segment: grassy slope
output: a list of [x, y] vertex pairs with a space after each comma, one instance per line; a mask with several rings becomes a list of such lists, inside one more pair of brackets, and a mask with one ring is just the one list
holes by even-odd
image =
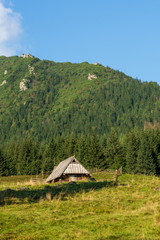
[[15, 189], [19, 186], [30, 186], [30, 191], [13, 191], [8, 199], [6, 195], [5, 203], [1, 198], [2, 203], [0, 214], [0, 239], [63, 239], [67, 240], [74, 239], [92, 239], [96, 240], [113, 239], [149, 239], [153, 240], [160, 239], [160, 209], [159, 202], [160, 190], [154, 190], [154, 188], [160, 186], [160, 179], [156, 177], [137, 176], [129, 175], [124, 175], [119, 178], [119, 186], [114, 186], [112, 182], [106, 182], [107, 177], [105, 173], [95, 174], [97, 182], [79, 183], [75, 185], [70, 185], [62, 184], [58, 186], [50, 185], [36, 185], [32, 186], [27, 183], [20, 183], [20, 176], [18, 180], [18, 184], [12, 180], [11, 186], [7, 182], [7, 178], [1, 178], [0, 190], [10, 186]]

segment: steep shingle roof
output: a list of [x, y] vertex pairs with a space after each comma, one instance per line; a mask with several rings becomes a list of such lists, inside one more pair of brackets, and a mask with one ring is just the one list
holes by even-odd
[[[88, 174], [89, 176], [89, 173], [79, 162], [75, 157], [76, 156], [73, 156], [59, 163], [59, 165], [55, 168], [57, 169], [54, 169], [50, 175], [46, 180], [45, 182], [48, 182], [53, 181], [53, 180], [62, 176], [62, 174]], [[71, 163], [74, 161], [76, 163]]]

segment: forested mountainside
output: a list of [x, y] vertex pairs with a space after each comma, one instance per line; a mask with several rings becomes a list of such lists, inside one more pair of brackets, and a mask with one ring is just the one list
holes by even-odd
[[159, 124], [160, 114], [160, 88], [158, 84], [152, 82], [148, 83], [143, 83], [139, 80], [134, 79], [120, 72], [96, 63], [90, 64], [86, 62], [78, 64], [66, 63], [58, 63], [51, 61], [41, 60], [30, 55], [23, 55], [20, 57], [16, 56], [12, 57], [0, 57], [0, 175], [31, 174], [38, 174], [42, 171], [48, 173], [62, 160], [70, 156], [75, 155], [84, 166], [90, 169], [97, 168], [102, 169], [111, 168], [118, 169], [121, 165], [124, 171], [131, 173], [158, 175], [160, 174], [160, 128]]
[[65, 63], [58, 63], [46, 60], [41, 60], [30, 55], [26, 56], [21, 57], [16, 56], [12, 57], [0, 56], [0, 142], [2, 144], [8, 141], [18, 139], [23, 136], [30, 137], [38, 141], [44, 141], [48, 142], [51, 137], [56, 137], [59, 135], [66, 135], [72, 132], [77, 136], [80, 134], [90, 134], [93, 130], [97, 135], [110, 134], [112, 126], [115, 129], [118, 135], [125, 134], [132, 128], [141, 129], [147, 124], [155, 124], [160, 118], [160, 86], [153, 82], [145, 83], [127, 76], [123, 73], [101, 65], [96, 63], [92, 64], [85, 62], [79, 64]]

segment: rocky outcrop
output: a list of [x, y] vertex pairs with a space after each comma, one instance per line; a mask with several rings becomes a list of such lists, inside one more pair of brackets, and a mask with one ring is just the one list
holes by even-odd
[[24, 84], [28, 82], [29, 84], [30, 80], [26, 79], [23, 79], [20, 83], [20, 91], [26, 91], [28, 89], [26, 85]]
[[6, 84], [7, 81], [5, 79], [0, 85], [0, 86], [4, 86], [2, 85]]
[[34, 68], [35, 67], [32, 67], [29, 63], [28, 67], [30, 74], [31, 74], [35, 75]]
[[4, 76], [7, 75], [7, 70], [4, 71]]
[[97, 79], [97, 76], [94, 74], [90, 74], [89, 72], [88, 79], [88, 80]]
[[32, 58], [34, 57], [30, 54], [26, 55], [27, 54], [21, 54], [21, 57], [24, 58]]

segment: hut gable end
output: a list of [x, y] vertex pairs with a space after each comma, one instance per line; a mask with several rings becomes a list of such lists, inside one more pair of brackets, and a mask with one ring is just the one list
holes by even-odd
[[88, 171], [79, 163], [70, 163], [64, 172], [64, 174], [88, 174]]

